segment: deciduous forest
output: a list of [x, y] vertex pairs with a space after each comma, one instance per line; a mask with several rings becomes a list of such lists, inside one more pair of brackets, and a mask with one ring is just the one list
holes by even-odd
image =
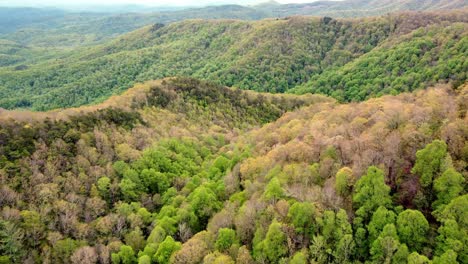
[[[281, 93], [290, 91], [297, 93], [313, 92], [332, 96], [341, 102], [360, 101], [385, 94], [395, 94], [432, 86], [440, 82], [459, 85], [465, 82], [468, 69], [466, 62], [467, 52], [467, 11], [453, 11], [436, 13], [400, 13], [371, 18], [339, 19], [308, 17], [291, 17], [283, 19], [268, 19], [254, 22], [235, 20], [188, 20], [167, 25], [154, 24], [122, 36], [105, 44], [66, 51], [62, 49], [56, 54], [31, 48], [21, 52], [37, 61], [29, 63], [16, 57], [7, 57], [14, 64], [0, 68], [0, 108], [27, 108], [37, 110], [47, 110], [101, 102], [113, 94], [118, 94], [139, 82], [175, 76], [188, 76], [213, 81], [219, 84], [257, 91]], [[27, 55], [37, 53], [43, 54], [39, 57]]]
[[367, 261], [379, 263], [426, 263], [465, 263], [468, 256], [464, 245], [467, 241], [467, 199], [465, 183], [468, 157], [466, 110], [468, 91], [466, 85], [455, 91], [447, 86], [396, 96], [386, 96], [361, 103], [341, 104], [322, 96], [270, 95], [236, 91], [209, 83], [183, 78], [150, 83], [130, 89], [120, 103], [120, 97], [111, 98], [101, 110], [100, 105], [73, 111], [30, 114], [26, 112], [4, 111], [1, 129], [1, 219], [0, 248], [3, 262], [88, 263], [340, 263]]
[[321, 1], [307, 4], [281, 4], [273, 2], [250, 6], [227, 5], [140, 12], [101, 11], [75, 13], [58, 9], [0, 8], [0, 45], [0, 264], [26, 263], [89, 264], [256, 264], [447, 264], [468, 263], [468, 65], [467, 4], [463, 1], [384, 1], [352, 0], [340, 2]]

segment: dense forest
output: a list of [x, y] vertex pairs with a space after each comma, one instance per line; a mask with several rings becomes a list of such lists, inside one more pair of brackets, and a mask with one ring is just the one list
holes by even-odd
[[0, 264], [235, 264], [468, 264], [468, 5], [466, 0], [329, 0], [298, 4], [282, 4], [272, 1], [249, 6], [227, 5], [198, 7], [84, 6], [74, 9], [0, 7]]
[[396, 96], [386, 96], [360, 103], [339, 104], [332, 99], [318, 95], [271, 95], [233, 89], [194, 79], [174, 78], [139, 85], [99, 105], [47, 112], [0, 111], [0, 263], [337, 263], [466, 263], [468, 259], [467, 242], [468, 197], [466, 190], [468, 155], [468, 85], [463, 85], [455, 90], [448, 85]]
[[[268, 19], [254, 22], [235, 20], [190, 20], [169, 24], [155, 24], [127, 34], [105, 44], [59, 52], [56, 57], [42, 48], [27, 50], [24, 54], [41, 53], [43, 58], [32, 57], [36, 61], [21, 61], [18, 54], [7, 55], [0, 70], [0, 107], [9, 109], [18, 108], [27, 108], [35, 110], [46, 110], [101, 102], [113, 94], [122, 92], [138, 82], [174, 76], [188, 76], [214, 81], [222, 85], [267, 92], [320, 93], [331, 96], [343, 102], [360, 101], [385, 94], [394, 94], [430, 87], [440, 82], [460, 85], [466, 80], [467, 64], [467, 11], [441, 12], [435, 13], [401, 13], [372, 18], [342, 19], [303, 17], [291, 17], [284, 19]], [[13, 47], [6, 50], [22, 50]]]
[[417, 11], [444, 10], [461, 9], [468, 6], [465, 0], [433, 0], [429, 1], [419, 0], [387, 1], [363, 0], [346, 0], [339, 3], [335, 1], [323, 1], [299, 4], [282, 4], [271, 1], [256, 5], [245, 6], [232, 4], [194, 8], [184, 7], [175, 7], [171, 8], [140, 6], [122, 6], [114, 5], [100, 8], [98, 6], [82, 9], [75, 7], [70, 10], [62, 10], [54, 8], [34, 8], [0, 7], [0, 39], [6, 39], [23, 45], [56, 46], [80, 46], [103, 41], [139, 28], [149, 24], [161, 23], [165, 24], [188, 19], [232, 19], [255, 20], [274, 17], [284, 17], [298, 15], [329, 16], [334, 17], [358, 17], [382, 15], [391, 12], [410, 10]]

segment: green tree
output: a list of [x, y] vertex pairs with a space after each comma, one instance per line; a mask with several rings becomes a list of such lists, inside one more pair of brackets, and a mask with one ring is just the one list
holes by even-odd
[[386, 225], [389, 224], [395, 224], [396, 219], [396, 215], [393, 211], [389, 210], [383, 206], [380, 206], [374, 213], [372, 216], [371, 220], [368, 225], [367, 228], [369, 236], [368, 240], [370, 245], [372, 245], [373, 241], [378, 237], [383, 230]]
[[144, 249], [138, 253], [139, 258], [140, 257], [145, 255], [149, 257], [151, 262], [151, 260], [152, 256], [153, 257], [157, 250], [159, 246], [159, 244], [153, 243], [147, 243]]
[[147, 255], [142, 255], [142, 256], [138, 258], [138, 264], [151, 264], [151, 258]]
[[109, 177], [104, 176], [104, 177], [99, 178], [97, 182], [97, 187], [99, 194], [103, 200], [109, 201], [110, 195], [110, 189], [111, 181]]
[[278, 263], [279, 260], [287, 255], [288, 252], [286, 236], [282, 230], [282, 225], [274, 220], [269, 226], [268, 231], [264, 240], [263, 241], [263, 250], [268, 260], [273, 263]]
[[234, 230], [229, 228], [222, 228], [218, 230], [218, 235], [215, 244], [216, 249], [221, 252], [228, 250], [232, 245], [238, 243], [237, 241], [236, 234]]
[[138, 227], [134, 230], [125, 235], [125, 243], [137, 252], [144, 249], [146, 242], [142, 232], [140, 228]]
[[434, 182], [434, 190], [436, 191], [437, 199], [433, 204], [433, 208], [436, 209], [441, 206], [449, 204], [451, 200], [455, 198], [460, 195], [464, 188], [463, 183], [464, 185], [464, 179], [462, 175], [452, 168], [449, 168], [438, 178]]
[[126, 245], [122, 245], [120, 248], [119, 252], [115, 253], [112, 254], [112, 263], [117, 264], [133, 264], [137, 262], [137, 259], [133, 250], [132, 247]]
[[324, 212], [323, 217], [321, 232], [326, 241], [329, 248], [334, 248], [337, 244], [343, 237], [344, 235], [348, 234], [352, 234], [352, 228], [348, 220], [347, 212], [341, 209], [336, 213], [332, 211], [328, 210]]
[[[460, 263], [457, 260], [457, 254], [455, 251], [451, 250], [447, 250], [446, 252], [439, 257], [439, 256], [434, 257], [434, 259], [433, 264], [456, 264]], [[460, 262], [463, 263], [465, 262]]]
[[316, 215], [316, 211], [315, 207], [312, 203], [306, 202], [295, 202], [289, 209], [288, 213], [288, 217], [295, 229], [295, 231], [301, 234], [311, 234], [315, 231], [313, 229], [314, 219]]
[[382, 206], [387, 207], [391, 205], [390, 191], [390, 187], [386, 185], [384, 179], [384, 175], [382, 171], [376, 167], [373, 166], [368, 168], [367, 174], [363, 176], [357, 181], [354, 192], [353, 199], [353, 204], [356, 209], [356, 215], [366, 221], [378, 207]]
[[125, 178], [120, 182], [119, 186], [123, 197], [125, 201], [129, 202], [138, 200], [139, 197], [141, 193], [140, 192], [138, 189], [138, 186], [131, 180], [127, 178]]
[[465, 194], [454, 199], [444, 208], [438, 217], [441, 221], [445, 221], [449, 219], [455, 220], [459, 226], [461, 230], [467, 230], [468, 228], [468, 210], [465, 209], [468, 208], [468, 194]]
[[272, 202], [272, 203], [276, 203], [276, 201], [284, 197], [284, 191], [278, 178], [274, 176], [267, 185], [265, 189], [265, 191], [263, 195], [266, 200]]
[[438, 230], [438, 235], [436, 238], [436, 247], [435, 254], [439, 256], [443, 255], [446, 251], [452, 250], [457, 253], [459, 259], [462, 264], [468, 261], [468, 248], [464, 245], [468, 245], [468, 231], [459, 227], [458, 223], [452, 219], [445, 219]]
[[24, 236], [22, 230], [21, 230], [11, 222], [0, 220], [0, 256], [3, 256], [13, 263], [19, 263], [20, 259], [23, 254], [23, 248], [22, 241]]
[[397, 228], [399, 237], [402, 243], [406, 243], [411, 251], [417, 251], [421, 250], [423, 245], [426, 241], [426, 236], [429, 229], [429, 223], [421, 212], [416, 210], [407, 209], [399, 214], [397, 218]]
[[338, 241], [334, 254], [336, 264], [337, 263], [349, 263], [354, 252], [355, 244], [352, 234], [346, 234]]
[[200, 186], [193, 191], [188, 198], [190, 204], [194, 211], [196, 216], [200, 219], [200, 224], [205, 225], [210, 217], [221, 207], [221, 205], [217, 198], [216, 194], [210, 189], [204, 186]]
[[338, 194], [344, 197], [348, 196], [350, 193], [353, 183], [353, 174], [351, 169], [347, 167], [344, 167], [339, 170], [336, 174], [335, 179], [335, 189]]
[[439, 234], [436, 239], [437, 243], [436, 248], [436, 255], [442, 255], [446, 251], [451, 249], [457, 252], [463, 248], [464, 244], [463, 245], [464, 237], [464, 233], [459, 227], [456, 221], [451, 219], [449, 219], [444, 221], [442, 225], [439, 227], [438, 232]]
[[53, 246], [52, 258], [54, 263], [69, 263], [70, 261], [70, 256], [79, 248], [86, 245], [85, 241], [80, 241], [69, 238], [68, 238], [56, 241], [54, 245]]
[[405, 245], [407, 244], [400, 244], [392, 259], [392, 264], [396, 264], [405, 263], [407, 260], [409, 255], [409, 251], [407, 246]]
[[307, 264], [307, 255], [303, 251], [299, 251], [297, 252], [296, 252], [289, 263], [290, 264]]
[[424, 149], [417, 151], [416, 156], [416, 162], [411, 172], [420, 176], [420, 182], [423, 187], [431, 187], [434, 179], [438, 177], [442, 172], [444, 168], [444, 162], [447, 155], [447, 147], [446, 143], [440, 140], [434, 140], [433, 142], [427, 145]]
[[398, 249], [399, 245], [399, 240], [396, 228], [394, 224], [387, 224], [377, 238], [372, 244], [370, 252], [372, 256], [373, 260], [377, 261], [379, 263], [390, 263], [395, 253]]
[[425, 256], [421, 255], [416, 252], [410, 253], [407, 259], [407, 264], [431, 264], [431, 261]]
[[170, 263], [170, 259], [173, 253], [181, 249], [181, 243], [174, 240], [171, 236], [167, 236], [164, 240], [159, 246], [158, 249], [153, 258], [157, 263], [165, 264]]
[[325, 238], [322, 236], [318, 235], [313, 237], [311, 242], [310, 249], [310, 254], [311, 260], [321, 264], [330, 262], [329, 261], [330, 255], [331, 253], [329, 249], [327, 249], [327, 244]]
[[26, 240], [28, 244], [34, 247], [40, 244], [41, 240], [44, 236], [45, 226], [44, 222], [41, 218], [40, 214], [34, 211], [25, 210], [21, 212], [22, 221], [21, 226], [25, 233]]

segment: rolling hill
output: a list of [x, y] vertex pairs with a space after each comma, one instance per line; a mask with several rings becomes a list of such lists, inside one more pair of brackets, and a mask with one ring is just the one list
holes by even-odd
[[[160, 23], [166, 24], [187, 19], [232, 19], [255, 20], [267, 18], [281, 18], [297, 15], [330, 16], [335, 18], [346, 17], [365, 17], [383, 15], [390, 12], [407, 11], [423, 11], [461, 9], [468, 7], [465, 0], [433, 0], [429, 1], [417, 0], [389, 1], [361, 0], [347, 0], [345, 1], [319, 1], [302, 4], [280, 4], [273, 2], [267, 2], [263, 4], [252, 6], [231, 5], [211, 6], [196, 8], [180, 8], [173, 10], [167, 10], [151, 12], [112, 12], [117, 7], [103, 8], [97, 9], [98, 12], [76, 12], [45, 8], [41, 9], [35, 8], [12, 8], [0, 7], [0, 38], [11, 40], [23, 45], [36, 45], [44, 47], [59, 46], [74, 46], [89, 45], [107, 40], [114, 37], [137, 29], [146, 25]], [[152, 8], [145, 8], [151, 11]]]
[[0, 264], [26, 263], [89, 264], [372, 264], [468, 264], [468, 12], [466, 0], [345, 0], [283, 5], [272, 1], [253, 6], [226, 5], [191, 8], [143, 9], [138, 5], [120, 6], [75, 12], [56, 9], [0, 8]]
[[307, 263], [341, 263], [349, 261], [386, 260], [402, 263], [433, 259], [435, 263], [464, 262], [468, 256], [465, 248], [450, 246], [464, 243], [468, 237], [465, 217], [467, 197], [463, 188], [467, 175], [467, 106], [468, 86], [462, 85], [456, 92], [446, 85], [416, 92], [378, 98], [359, 103], [342, 104], [320, 95], [272, 95], [232, 89], [194, 79], [173, 78], [136, 85], [121, 96], [112, 97], [100, 105], [46, 112], [0, 111], [0, 239], [0, 258], [1, 262], [106, 263]]
[[[434, 13], [400, 13], [373, 18], [343, 19], [304, 17], [292, 17], [284, 19], [269, 19], [258, 21], [218, 20], [188, 20], [167, 25], [157, 24], [140, 29], [98, 46], [73, 50], [61, 54], [60, 58], [40, 60], [34, 63], [0, 68], [0, 108], [28, 108], [40, 110], [82, 105], [99, 102], [130, 87], [136, 82], [174, 76], [189, 76], [214, 81], [220, 84], [258, 91], [279, 92], [315, 92], [330, 95], [342, 101], [358, 101], [384, 94], [392, 94], [424, 88], [439, 82], [463, 83], [466, 78], [467, 15], [466, 10]], [[380, 65], [369, 74], [367, 65]]]

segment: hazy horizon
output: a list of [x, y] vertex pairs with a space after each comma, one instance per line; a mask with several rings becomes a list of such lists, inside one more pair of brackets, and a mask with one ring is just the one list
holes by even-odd
[[[0, 6], [19, 7], [69, 7], [92, 6], [109, 6], [130, 5], [153, 6], [155, 7], [160, 6], [196, 6], [219, 5], [231, 4], [250, 5], [258, 4], [268, 2], [268, 0], [200, 0], [196, 1], [190, 0], [160, 0], [156, 1], [150, 0], [98, 0], [100, 1], [92, 0], [71, 0], [66, 2], [59, 0], [0, 0]], [[307, 3], [316, 1], [318, 0], [275, 0], [276, 2], [284, 4], [291, 3]]]

